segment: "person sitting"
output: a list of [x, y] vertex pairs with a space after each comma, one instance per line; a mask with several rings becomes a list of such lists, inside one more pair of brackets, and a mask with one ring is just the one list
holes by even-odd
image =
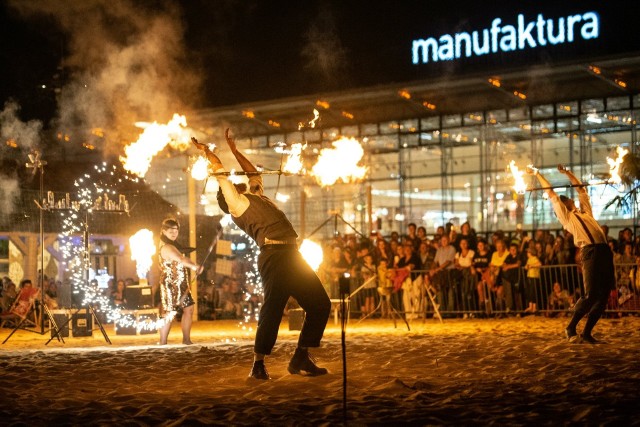
[[553, 290], [549, 296], [548, 300], [549, 302], [549, 317], [552, 317], [557, 314], [559, 314], [554, 312], [560, 311], [559, 316], [564, 316], [564, 312], [570, 308], [573, 303], [572, 299], [567, 290], [561, 288], [560, 284], [558, 282], [554, 282], [553, 286]]
[[49, 309], [57, 309], [59, 305], [57, 299], [58, 295], [57, 290], [57, 284], [54, 279], [50, 279], [45, 290], [45, 303]]
[[119, 307], [121, 308], [125, 306], [126, 300], [124, 295], [126, 287], [124, 280], [118, 280], [116, 286], [116, 287], [110, 296], [110, 300], [113, 307]]
[[0, 302], [0, 312], [8, 312], [15, 300], [17, 296], [17, 292], [15, 283], [10, 280], [6, 283]]

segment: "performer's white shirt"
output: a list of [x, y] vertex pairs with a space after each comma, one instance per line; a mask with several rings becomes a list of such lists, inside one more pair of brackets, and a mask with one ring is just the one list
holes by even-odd
[[[229, 180], [227, 176], [217, 175], [217, 179], [228, 206], [230, 214], [234, 217], [240, 217], [248, 208], [250, 203], [248, 198], [243, 194], [238, 193], [233, 183]], [[256, 195], [263, 195], [263, 183], [261, 175], [251, 175], [249, 178], [249, 192]], [[222, 167], [215, 170], [216, 173], [221, 172], [226, 172], [226, 168]]]
[[[554, 211], [558, 219], [565, 229], [573, 235], [575, 245], [580, 248], [593, 243], [607, 243], [607, 240], [602, 229], [593, 216], [589, 197], [585, 189], [581, 188], [578, 190], [580, 210], [570, 211], [560, 199], [558, 195], [553, 196], [551, 200]], [[589, 230], [595, 241], [592, 242], [579, 219], [575, 216], [579, 215]]]

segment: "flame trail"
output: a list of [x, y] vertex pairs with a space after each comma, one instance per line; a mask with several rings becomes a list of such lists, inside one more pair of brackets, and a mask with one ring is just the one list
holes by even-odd
[[617, 154], [617, 158], [614, 159], [607, 157], [607, 162], [610, 168], [610, 176], [609, 183], [620, 184], [621, 182], [621, 178], [619, 174], [619, 170], [624, 158], [630, 151], [619, 146], [616, 149]]
[[189, 147], [190, 135], [186, 128], [187, 124], [185, 116], [174, 114], [173, 118], [167, 124], [149, 123], [137, 122], [136, 126], [144, 129], [138, 140], [125, 147], [125, 156], [121, 156], [120, 159], [125, 169], [143, 178], [148, 170], [153, 157], [161, 151], [168, 145], [181, 151], [185, 150]]
[[333, 142], [332, 144], [334, 148], [326, 148], [321, 151], [316, 164], [312, 167], [312, 173], [321, 186], [328, 186], [333, 184], [340, 180], [345, 183], [353, 182], [363, 178], [367, 171], [367, 167], [357, 166], [364, 154], [364, 150], [358, 141], [352, 138], [343, 137]]
[[156, 252], [156, 248], [153, 239], [153, 232], [147, 229], [141, 229], [132, 236], [130, 238], [131, 257], [136, 263], [136, 270], [137, 274], [140, 279], [145, 279], [152, 265], [152, 257]]
[[302, 255], [305, 260], [314, 271], [318, 271], [319, 267], [323, 260], [323, 251], [320, 245], [313, 241], [305, 238], [300, 246], [299, 251]]
[[[520, 171], [516, 165], [514, 159], [509, 163], [509, 167], [514, 179], [514, 183], [513, 188], [518, 194], [525, 194], [527, 186], [524, 180], [524, 171]], [[532, 167], [531, 165], [528, 166]]]
[[[313, 110], [314, 116], [314, 118], [308, 122], [308, 126], [311, 128], [315, 128], [317, 120], [320, 118], [319, 111], [316, 109]], [[300, 130], [304, 128], [305, 126], [303, 122], [299, 122], [298, 126], [298, 130]]]

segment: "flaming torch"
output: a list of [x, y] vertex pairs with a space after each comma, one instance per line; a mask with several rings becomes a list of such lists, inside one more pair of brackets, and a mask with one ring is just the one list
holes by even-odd
[[[524, 180], [524, 171], [519, 170], [519, 169], [516, 165], [513, 159], [509, 164], [509, 168], [514, 179], [514, 183], [513, 188], [517, 194], [525, 194], [526, 190], [527, 190], [527, 186]], [[533, 167], [531, 164], [529, 167]]]
[[209, 161], [205, 157], [199, 156], [196, 160], [192, 166], [191, 171], [191, 175], [193, 179], [200, 181], [204, 180], [209, 176], [208, 171]]
[[332, 185], [339, 180], [345, 183], [353, 182], [363, 178], [367, 172], [367, 168], [362, 166], [357, 166], [364, 154], [364, 150], [358, 141], [352, 138], [343, 137], [333, 142], [332, 144], [334, 148], [326, 148], [321, 151], [316, 164], [312, 167], [312, 173], [322, 187]]
[[610, 177], [608, 182], [614, 184], [621, 184], [621, 178], [619, 174], [620, 166], [622, 165], [624, 158], [630, 151], [619, 146], [616, 149], [617, 154], [617, 158], [615, 159], [607, 157], [607, 162], [610, 168]]
[[307, 146], [299, 143], [294, 143], [291, 147], [289, 151], [289, 155], [282, 169], [282, 172], [296, 174], [300, 173], [303, 169], [303, 165], [301, 157], [302, 150]]
[[147, 229], [141, 229], [129, 238], [132, 256], [131, 257], [136, 263], [136, 271], [140, 280], [140, 284], [146, 284], [147, 280], [146, 277], [152, 265], [152, 257], [156, 252], [156, 248], [153, 239], [153, 232]]

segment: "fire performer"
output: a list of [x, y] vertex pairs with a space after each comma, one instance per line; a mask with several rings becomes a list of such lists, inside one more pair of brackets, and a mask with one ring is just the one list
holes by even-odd
[[589, 197], [583, 184], [573, 173], [560, 164], [557, 169], [569, 178], [572, 185], [576, 187], [579, 196], [580, 210], [577, 209], [573, 200], [562, 195], [558, 196], [544, 176], [532, 167], [527, 167], [527, 173], [536, 176], [551, 200], [555, 213], [563, 227], [569, 231], [574, 237], [576, 246], [580, 248], [581, 252], [583, 274], [585, 290], [585, 296], [576, 303], [573, 316], [565, 331], [566, 337], [571, 341], [575, 341], [577, 337], [576, 327], [580, 320], [587, 314], [587, 320], [581, 335], [582, 340], [589, 343], [598, 343], [592, 335], [592, 331], [605, 309], [610, 292], [615, 288], [615, 273], [613, 261], [613, 255], [608, 245], [605, 234], [593, 216]]
[[[288, 366], [288, 371], [292, 374], [299, 374], [303, 372], [311, 376], [327, 374], [327, 369], [316, 366], [308, 351], [308, 347], [319, 347], [330, 312], [330, 300], [318, 277], [298, 252], [296, 241], [297, 235], [292, 225], [283, 212], [268, 198], [263, 194], [263, 181], [254, 165], [237, 149], [234, 139], [230, 137], [228, 128], [225, 135], [228, 146], [245, 173], [250, 176], [248, 191], [240, 190], [222, 175], [216, 175], [219, 183], [218, 201], [222, 210], [230, 215], [237, 226], [254, 239], [260, 248], [258, 266], [264, 289], [264, 303], [261, 308], [254, 348], [254, 362], [249, 377], [265, 380], [270, 378], [264, 364], [265, 355], [269, 355], [275, 344], [284, 309], [290, 296], [296, 299], [307, 314], [299, 338], [297, 348]], [[193, 143], [206, 154], [214, 172], [226, 172], [219, 158], [205, 145], [192, 138]]]
[[178, 308], [182, 308], [181, 326], [183, 339], [182, 343], [186, 345], [194, 344], [190, 339], [193, 311], [195, 303], [189, 291], [189, 282], [187, 268], [189, 268], [198, 274], [202, 273], [202, 267], [196, 264], [183, 254], [184, 248], [176, 242], [179, 232], [180, 225], [175, 219], [169, 218], [163, 221], [161, 228], [161, 239], [159, 255], [161, 275], [160, 280], [161, 301], [165, 322], [160, 330], [160, 345], [166, 345], [171, 326], [171, 320], [173, 315]]

